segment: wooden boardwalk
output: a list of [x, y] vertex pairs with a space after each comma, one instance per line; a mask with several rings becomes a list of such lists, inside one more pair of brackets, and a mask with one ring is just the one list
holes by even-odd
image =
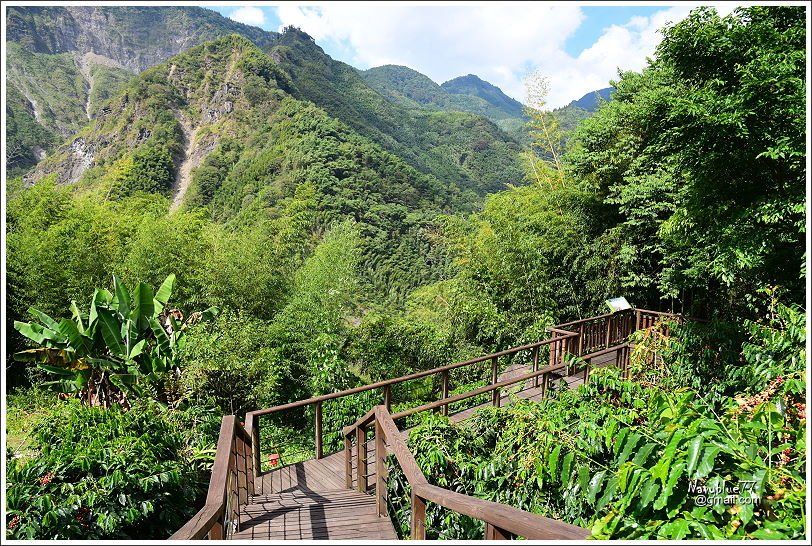
[[[388, 540], [398, 539], [389, 517], [378, 517], [374, 496], [358, 492], [355, 468], [356, 460], [353, 456], [352, 489], [346, 489], [344, 452], [340, 451], [323, 457], [289, 465], [264, 473], [256, 485], [256, 496], [240, 512], [239, 531], [232, 535], [233, 539], [266, 540], [343, 539]], [[537, 401], [543, 397], [542, 387], [533, 387], [532, 380], [506, 390], [517, 397]], [[376, 481], [374, 439], [367, 442], [367, 484], [372, 485]], [[499, 377], [499, 381], [507, 380], [531, 372], [527, 365], [510, 365]], [[489, 402], [449, 415], [451, 422], [461, 422], [471, 417], [476, 410], [493, 405]], [[556, 382], [563, 380], [570, 389], [583, 384], [583, 371], [571, 376], [561, 375]], [[594, 359], [591, 364], [593, 368], [615, 363], [613, 354]], [[500, 395], [500, 405], [507, 406], [513, 401], [506, 391]], [[400, 433], [407, 439], [409, 431], [405, 430]]]
[[[386, 465], [375, 459], [377, 453], [393, 454], [412, 488], [410, 530], [412, 539], [426, 538], [426, 502], [484, 522], [484, 539], [495, 540], [518, 536], [533, 540], [586, 539], [589, 530], [484, 499], [480, 499], [431, 485], [421, 472], [406, 442], [409, 430], [399, 430], [399, 420], [424, 411], [452, 412], [449, 418], [455, 423], [471, 418], [478, 409], [493, 405], [506, 406], [518, 399], [539, 401], [554, 388], [575, 388], [588, 380], [589, 371], [615, 363], [626, 376], [633, 343], [628, 342], [633, 331], [660, 328], [660, 335], [668, 336], [668, 320], [683, 321], [680, 316], [658, 311], [629, 309], [549, 327], [550, 338], [467, 360], [274, 407], [246, 412], [244, 424], [234, 415], [223, 416], [209, 488], [204, 506], [169, 538], [177, 540], [228, 539], [276, 541], [294, 539], [383, 540], [397, 538], [393, 524], [387, 515], [386, 484]], [[314, 459], [259, 473], [262, 455], [260, 418], [306, 408], [314, 417]], [[351, 450], [323, 455], [325, 433], [323, 429], [323, 403], [363, 392], [379, 391], [382, 402], [344, 429], [345, 446], [353, 446]], [[406, 382], [429, 377], [440, 390], [440, 399], [391, 413], [393, 390]], [[483, 385], [455, 394], [450, 392], [452, 371], [465, 368], [477, 376], [490, 364], [490, 377]], [[533, 364], [505, 366], [505, 359], [526, 361]], [[569, 355], [578, 355], [582, 359], [572, 362]]]

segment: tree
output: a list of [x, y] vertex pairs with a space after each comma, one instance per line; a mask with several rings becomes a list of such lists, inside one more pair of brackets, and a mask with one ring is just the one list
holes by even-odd
[[685, 301], [693, 313], [745, 316], [760, 287], [783, 285], [793, 302], [803, 300], [805, 120], [805, 21], [803, 8], [794, 6], [741, 7], [724, 18], [710, 8], [695, 9], [685, 20], [666, 28], [654, 60], [641, 73], [621, 72], [612, 102], [582, 124], [577, 137], [582, 147], [566, 157], [574, 174], [617, 207], [629, 272], [626, 284]]
[[141, 282], [131, 294], [117, 277], [113, 276], [113, 292], [103, 289], [96, 289], [87, 314], [82, 313], [75, 302], [71, 303], [72, 319], [63, 318], [58, 322], [34, 307], [28, 312], [42, 323], [14, 321], [14, 328], [41, 347], [15, 353], [16, 360], [34, 362], [41, 368], [59, 377], [52, 383], [64, 393], [76, 393], [85, 404], [109, 407], [113, 403], [128, 407], [127, 395], [145, 395], [145, 388], [152, 388], [159, 398], [167, 399], [163, 383], [168, 372], [175, 371], [176, 351], [183, 342], [184, 332], [192, 323], [212, 318], [220, 311], [213, 307], [201, 313], [194, 313], [184, 321], [181, 312], [166, 308], [175, 282], [175, 275], [169, 275], [155, 294], [147, 284]]

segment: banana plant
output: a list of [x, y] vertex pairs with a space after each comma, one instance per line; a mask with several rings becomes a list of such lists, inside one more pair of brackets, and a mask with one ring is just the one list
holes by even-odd
[[181, 311], [167, 308], [176, 277], [171, 273], [154, 293], [148, 284], [140, 283], [131, 294], [123, 283], [113, 275], [113, 292], [96, 288], [87, 314], [81, 312], [75, 301], [71, 302], [72, 317], [55, 320], [33, 307], [27, 312], [40, 322], [14, 322], [15, 329], [40, 347], [15, 353], [15, 359], [33, 363], [57, 377], [49, 383], [65, 393], [76, 393], [86, 404], [110, 406], [114, 402], [128, 407], [127, 396], [144, 396], [148, 387], [160, 399], [164, 396], [163, 387], [168, 372], [177, 371], [176, 356], [183, 343], [185, 331], [194, 323], [211, 319], [220, 312], [216, 307], [192, 314], [184, 321]]

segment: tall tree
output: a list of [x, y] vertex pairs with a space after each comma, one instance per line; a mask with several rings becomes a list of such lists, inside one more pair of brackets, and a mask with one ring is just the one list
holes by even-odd
[[769, 285], [782, 285], [796, 302], [803, 298], [805, 155], [805, 84], [806, 40], [804, 8], [797, 6], [743, 7], [722, 18], [711, 8], [696, 9], [685, 20], [666, 28], [655, 58], [642, 73], [621, 73], [612, 103], [584, 123], [578, 137], [582, 148], [567, 157], [575, 175], [591, 181], [607, 202], [617, 205], [629, 269], [627, 284], [642, 289], [656, 287], [663, 296], [688, 300], [694, 312], [744, 314], [759, 288]]

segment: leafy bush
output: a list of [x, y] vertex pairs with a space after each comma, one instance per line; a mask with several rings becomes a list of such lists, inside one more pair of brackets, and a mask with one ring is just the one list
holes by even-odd
[[207, 470], [212, 456], [219, 415], [200, 408], [180, 412], [167, 410], [152, 402], [137, 402], [129, 412], [117, 407], [106, 409], [83, 406], [74, 400], [60, 405], [38, 423], [33, 432], [33, 447], [39, 450], [38, 456], [28, 462], [13, 458], [8, 461], [7, 488], [7, 537], [14, 539], [165, 539], [193, 515], [207, 485]]
[[[805, 534], [806, 469], [805, 360], [805, 324], [801, 311], [777, 305], [775, 315], [749, 325], [750, 333], [740, 352], [744, 364], [728, 361], [726, 370], [736, 366], [747, 369], [753, 380], [728, 383], [723, 389], [714, 385], [727, 379], [709, 375], [700, 389], [678, 388], [668, 383], [639, 383], [622, 379], [619, 370], [611, 368], [594, 369], [589, 384], [574, 391], [558, 391], [540, 403], [520, 401], [508, 408], [480, 410], [472, 420], [456, 425], [434, 416], [410, 432], [409, 444], [428, 479], [436, 485], [591, 528], [594, 538], [627, 539], [731, 539], [735, 538], [798, 539]], [[428, 511], [428, 537], [473, 538], [482, 532], [475, 522], [430, 505]], [[408, 530], [408, 489], [399, 472], [393, 471], [389, 484], [391, 512], [401, 530]], [[682, 345], [676, 341], [666, 355], [672, 359]]]

